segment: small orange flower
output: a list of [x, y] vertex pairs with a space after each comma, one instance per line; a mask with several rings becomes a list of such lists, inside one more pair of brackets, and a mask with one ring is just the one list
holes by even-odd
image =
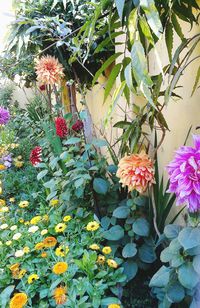
[[65, 304], [66, 300], [67, 300], [66, 291], [66, 287], [61, 286], [59, 287], [58, 287], [54, 290], [53, 295], [56, 302], [56, 305], [61, 305]]
[[68, 264], [65, 262], [60, 262], [56, 263], [53, 267], [53, 271], [52, 269], [53, 273], [55, 273], [57, 275], [61, 274], [67, 271], [68, 267]]
[[10, 306], [8, 307], [13, 308], [23, 308], [26, 304], [28, 300], [28, 298], [26, 294], [24, 293], [15, 293], [10, 302]]
[[129, 191], [136, 190], [140, 193], [141, 193], [145, 192], [149, 184], [150, 187], [154, 182], [155, 184], [154, 175], [154, 169], [153, 162], [143, 150], [140, 154], [134, 154], [127, 156], [126, 156], [120, 160], [118, 167], [117, 176], [122, 184], [123, 187], [127, 186]]
[[38, 81], [42, 84], [47, 85], [51, 85], [58, 84], [63, 76], [64, 76], [63, 69], [63, 67], [55, 57], [47, 55], [42, 57], [38, 61], [35, 68], [36, 68], [36, 72]]
[[57, 241], [55, 237], [48, 237], [44, 239], [43, 242], [43, 243], [46, 248], [50, 248], [55, 246], [57, 243]]

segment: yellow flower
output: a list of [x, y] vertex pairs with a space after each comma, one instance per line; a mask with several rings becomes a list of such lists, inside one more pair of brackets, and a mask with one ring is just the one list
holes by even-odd
[[22, 160], [22, 156], [20, 154], [17, 158], [18, 160]]
[[0, 171], [5, 170], [7, 168], [2, 164], [0, 164]]
[[67, 271], [68, 267], [68, 264], [65, 262], [59, 262], [54, 265], [52, 270], [54, 274], [55, 273], [57, 275], [61, 274]]
[[8, 200], [12, 203], [16, 202], [15, 201], [15, 197], [14, 199], [13, 197]]
[[25, 225], [30, 225], [30, 222], [29, 221], [25, 221], [24, 224]]
[[42, 258], [46, 258], [48, 256], [46, 252], [42, 252], [41, 255]]
[[36, 274], [31, 274], [28, 278], [28, 284], [32, 284], [34, 281], [39, 279], [39, 276]]
[[42, 242], [40, 242], [35, 245], [35, 250], [40, 250], [44, 248], [44, 243]]
[[0, 199], [0, 207], [3, 206], [5, 206], [6, 205], [6, 201], [2, 199]]
[[100, 250], [100, 248], [97, 244], [93, 244], [89, 246], [90, 249], [95, 250]]
[[27, 246], [26, 245], [23, 249], [24, 254], [25, 253], [29, 253], [30, 252], [30, 248]]
[[39, 227], [37, 226], [33, 226], [35, 225], [31, 226], [28, 230], [29, 233], [34, 233], [38, 231], [39, 229]]
[[9, 211], [9, 208], [6, 206], [0, 208], [0, 212], [4, 212], [4, 213]]
[[26, 304], [28, 300], [28, 298], [26, 294], [24, 293], [15, 293], [10, 302], [9, 307], [12, 308], [23, 308]]
[[45, 247], [48, 248], [54, 247], [57, 243], [57, 241], [55, 237], [48, 237], [44, 239], [43, 242]]
[[52, 199], [50, 202], [50, 206], [57, 206], [59, 204], [59, 200], [57, 199]]
[[107, 307], [110, 308], [120, 308], [121, 306], [117, 304], [111, 304]]
[[115, 269], [119, 266], [118, 265], [116, 261], [112, 259], [108, 259], [107, 262], [108, 266], [112, 268], [116, 268]]
[[14, 225], [10, 227], [10, 229], [11, 231], [15, 231], [17, 229], [17, 225]]
[[21, 269], [23, 270], [20, 270], [18, 277], [18, 279], [24, 278], [22, 277], [25, 275], [27, 271], [25, 269]]
[[23, 235], [21, 233], [17, 233], [13, 235], [13, 240], [17, 240]]
[[9, 246], [13, 243], [11, 242], [13, 241], [9, 240], [4, 243], [8, 246]]
[[0, 227], [0, 229], [2, 229], [3, 230], [8, 228], [8, 224], [4, 223], [6, 224], [2, 224]]
[[59, 286], [61, 287], [57, 287], [54, 291], [53, 294], [54, 300], [55, 298], [56, 305], [61, 305], [65, 304], [66, 300], [67, 300], [66, 291], [66, 287], [65, 287]]
[[91, 221], [93, 222], [89, 222], [86, 227], [87, 231], [96, 231], [99, 227], [100, 226], [99, 223], [95, 222], [97, 221]]
[[69, 215], [68, 215], [64, 217], [63, 220], [65, 222], [67, 222], [71, 220], [71, 216]]
[[62, 223], [60, 223], [56, 225], [55, 230], [57, 233], [64, 232], [64, 231], [66, 228], [66, 224]]
[[29, 203], [28, 201], [21, 201], [19, 204], [20, 209], [21, 208], [25, 208], [28, 207]]
[[102, 250], [103, 253], [106, 254], [110, 254], [112, 251], [111, 247], [107, 246], [105, 246]]
[[33, 217], [30, 221], [30, 222], [32, 225], [36, 225], [42, 218], [41, 216], [37, 216]]
[[20, 223], [24, 223], [24, 219], [21, 218], [19, 221]]
[[55, 254], [60, 257], [64, 257], [66, 253], [66, 252], [63, 246], [58, 246], [60, 247], [56, 248]]
[[12, 264], [9, 268], [11, 271], [15, 271], [19, 269], [20, 265], [20, 263], [14, 263], [16, 264]]
[[24, 251], [22, 250], [17, 250], [15, 253], [15, 257], [22, 257], [24, 255]]
[[15, 161], [14, 163], [15, 167], [19, 168], [23, 167], [24, 162], [22, 161], [15, 160]]
[[100, 264], [104, 264], [105, 262], [105, 256], [101, 255], [99, 255], [97, 259], [97, 263]]
[[47, 231], [49, 230], [45, 229], [41, 231], [41, 235], [45, 235], [49, 232]]

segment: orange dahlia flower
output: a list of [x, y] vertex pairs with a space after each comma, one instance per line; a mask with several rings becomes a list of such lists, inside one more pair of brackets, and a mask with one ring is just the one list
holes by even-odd
[[37, 79], [41, 84], [50, 85], [58, 84], [63, 76], [64, 76], [63, 70], [63, 66], [62, 65], [55, 57], [47, 55], [48, 56], [44, 56], [39, 59], [35, 67], [37, 76]]
[[57, 243], [57, 241], [55, 237], [53, 237], [49, 236], [51, 237], [46, 237], [43, 241], [43, 243], [46, 248], [50, 248], [55, 246]]
[[10, 303], [9, 307], [12, 308], [20, 308], [24, 307], [28, 300], [28, 298], [26, 294], [24, 293], [18, 293], [14, 294], [14, 295], [11, 300]]
[[140, 154], [134, 154], [127, 156], [126, 156], [120, 160], [118, 167], [117, 174], [116, 174], [120, 179], [120, 183], [122, 183], [122, 187], [127, 186], [129, 191], [136, 190], [140, 193], [141, 193], [145, 192], [148, 186], [149, 184], [149, 186], [153, 183], [155, 183], [154, 176], [154, 169], [153, 162], [149, 157], [143, 150]]
[[53, 267], [52, 271], [53, 271], [54, 274], [58, 275], [62, 274], [67, 271], [68, 267], [68, 264], [65, 262], [57, 262]]
[[61, 287], [57, 287], [54, 291], [53, 294], [56, 304], [57, 305], [61, 305], [65, 304], [66, 300], [67, 300], [66, 291], [66, 287], [60, 286]]

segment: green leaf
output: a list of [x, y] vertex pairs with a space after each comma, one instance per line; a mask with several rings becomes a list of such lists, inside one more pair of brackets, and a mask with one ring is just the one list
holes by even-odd
[[159, 38], [163, 31], [162, 23], [161, 23], [158, 11], [157, 11], [154, 0], [140, 0], [140, 5], [144, 11], [147, 18], [148, 23], [150, 27], [156, 36]]
[[98, 79], [108, 66], [114, 62], [114, 61], [123, 53], [120, 52], [116, 53], [107, 59], [103, 65], [101, 67], [96, 73], [94, 77], [92, 82], [92, 86], [94, 86], [94, 85]]
[[172, 12], [171, 19], [172, 23], [175, 30], [177, 34], [181, 39], [182, 40], [184, 40], [184, 35], [182, 31], [182, 29], [179, 23], [175, 14], [173, 13]]
[[192, 290], [197, 284], [199, 281], [199, 276], [190, 263], [186, 263], [186, 264], [181, 265], [179, 269], [178, 267], [178, 277], [179, 281], [185, 288], [190, 289]]
[[181, 226], [173, 224], [173, 225], [171, 224], [166, 226], [165, 225], [164, 232], [165, 236], [169, 239], [171, 240], [178, 237], [178, 235], [182, 228]]
[[125, 258], [129, 258], [133, 257], [137, 254], [137, 250], [136, 245], [135, 243], [129, 243], [127, 244], [126, 244], [122, 251], [122, 256]]
[[124, 71], [124, 74], [127, 85], [130, 90], [134, 93], [136, 92], [133, 85], [133, 81], [132, 70], [132, 65], [130, 62], [126, 67]]
[[100, 139], [93, 139], [91, 143], [95, 146], [98, 147], [103, 147], [108, 146], [108, 142], [106, 140]]
[[121, 226], [117, 225], [112, 227], [111, 228], [103, 233], [103, 237], [108, 240], [115, 241], [117, 241], [124, 237], [124, 230]]
[[200, 255], [198, 255], [194, 257], [193, 262], [193, 266], [195, 271], [200, 275]]
[[121, 206], [117, 208], [116, 208], [113, 213], [113, 216], [120, 219], [123, 219], [128, 217], [130, 213], [130, 208], [129, 208], [126, 206]]
[[7, 304], [10, 299], [10, 296], [13, 291], [15, 287], [15, 285], [11, 285], [7, 287], [1, 292], [0, 296], [0, 300], [1, 308], [5, 308]]
[[185, 295], [185, 291], [183, 287], [178, 283], [175, 283], [171, 284], [167, 290], [167, 296], [170, 302], [175, 303], [181, 302], [184, 299]]
[[143, 244], [139, 249], [139, 256], [142, 261], [146, 263], [152, 263], [157, 259], [154, 247], [150, 245], [146, 244]]
[[48, 171], [49, 170], [44, 169], [46, 170], [42, 170], [37, 176], [37, 180], [39, 181], [40, 180], [47, 175]]
[[105, 88], [104, 97], [104, 102], [105, 102], [110, 93], [110, 92], [115, 84], [117, 76], [118, 76], [121, 69], [121, 63], [120, 63], [116, 65], [115, 65], [109, 77]]
[[187, 227], [186, 227], [179, 233], [178, 238], [178, 239], [180, 243], [184, 248], [186, 250], [200, 245], [200, 230], [199, 228]]
[[137, 8], [134, 8], [131, 12], [128, 19], [128, 28], [130, 40], [131, 45], [133, 44], [134, 40], [137, 27]]
[[172, 57], [173, 41], [173, 27], [172, 23], [168, 22], [166, 28], [165, 33], [166, 47], [167, 45], [168, 54], [170, 62], [172, 61]]
[[170, 275], [171, 269], [165, 266], [163, 266], [155, 273], [150, 282], [150, 287], [166, 287], [166, 286], [169, 282]]
[[136, 219], [132, 226], [133, 231], [138, 235], [143, 236], [147, 236], [149, 235], [150, 227], [148, 221], [144, 218], [139, 218], [137, 219]]
[[96, 192], [99, 194], [105, 195], [108, 191], [109, 187], [108, 181], [105, 180], [101, 178], [95, 178], [93, 182], [93, 188], [95, 191]]
[[196, 76], [195, 81], [191, 95], [192, 96], [196, 90], [200, 80], [200, 68], [199, 66]]
[[125, 33], [122, 31], [119, 32], [115, 32], [110, 35], [110, 36], [105, 39], [99, 44], [98, 45], [94, 52], [94, 54], [101, 52], [104, 48], [108, 46], [112, 40], [121, 35]]
[[146, 17], [141, 16], [139, 19], [139, 23], [142, 31], [145, 37], [146, 37], [150, 44], [154, 45], [154, 41], [152, 35], [148, 24], [145, 18]]
[[71, 145], [81, 142], [81, 138], [75, 137], [73, 137], [63, 142], [64, 145]]
[[125, 0], [115, 0], [116, 5], [118, 13], [119, 16], [122, 21], [123, 12], [125, 3]]
[[106, 307], [111, 304], [120, 304], [121, 303], [119, 299], [115, 297], [107, 297], [103, 299], [102, 298], [101, 304], [102, 306], [106, 306]]
[[122, 267], [124, 268], [124, 273], [127, 277], [127, 282], [133, 279], [136, 275], [138, 270], [138, 266], [136, 262], [133, 260], [130, 259], [128, 260], [127, 261], [123, 263]]

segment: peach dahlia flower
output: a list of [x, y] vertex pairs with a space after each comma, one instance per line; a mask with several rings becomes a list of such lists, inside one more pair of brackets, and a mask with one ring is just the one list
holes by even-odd
[[152, 185], [152, 183], [155, 183], [154, 176], [154, 169], [153, 162], [149, 157], [143, 150], [142, 152], [138, 154], [134, 154], [127, 156], [123, 157], [120, 161], [118, 167], [117, 174], [116, 174], [122, 184], [123, 187], [127, 186], [129, 191], [136, 190], [140, 193], [142, 193], [146, 191], [147, 187]]
[[42, 57], [38, 60], [36, 65], [35, 67], [37, 76], [37, 80], [42, 84], [47, 85], [51, 85], [58, 84], [63, 76], [64, 76], [63, 70], [63, 66], [62, 65], [55, 57], [47, 55]]

